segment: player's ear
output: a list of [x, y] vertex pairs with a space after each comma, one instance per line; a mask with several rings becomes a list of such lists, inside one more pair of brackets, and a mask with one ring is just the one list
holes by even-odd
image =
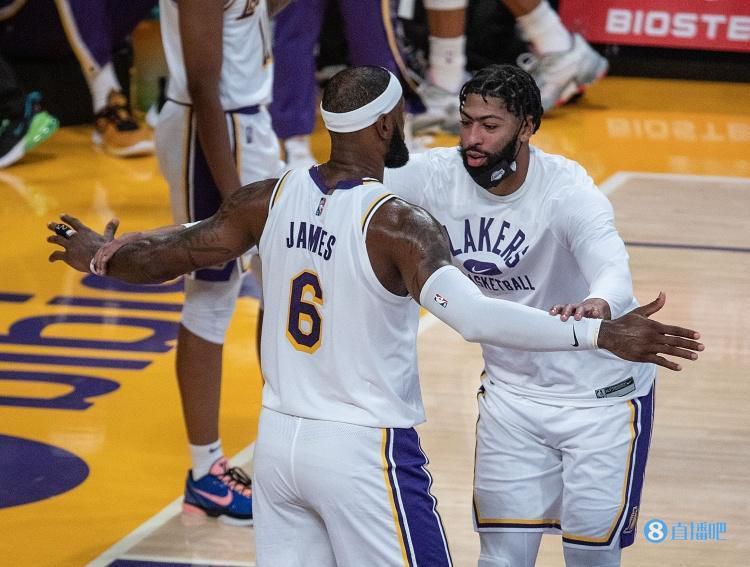
[[391, 131], [395, 126], [389, 115], [383, 114], [378, 117], [374, 125], [379, 137], [384, 140], [390, 139]]
[[524, 123], [519, 133], [519, 140], [523, 143], [528, 143], [534, 132], [534, 127], [533, 118], [530, 116], [526, 116]]

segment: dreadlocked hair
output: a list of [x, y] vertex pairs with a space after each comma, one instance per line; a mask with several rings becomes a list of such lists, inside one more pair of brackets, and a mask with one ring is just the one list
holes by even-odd
[[371, 66], [358, 66], [344, 69], [332, 77], [325, 87], [322, 99], [322, 106], [326, 111], [340, 113], [347, 112], [357, 109], [374, 100], [386, 90], [390, 80], [390, 76], [387, 70], [381, 67]]
[[485, 101], [489, 98], [496, 98], [502, 100], [507, 110], [522, 121], [529, 115], [532, 119], [535, 133], [539, 128], [543, 111], [540, 92], [538, 87], [531, 75], [519, 68], [511, 65], [494, 64], [480, 70], [467, 82], [462, 87], [459, 96], [460, 104], [462, 108], [469, 94], [476, 94], [482, 97]]

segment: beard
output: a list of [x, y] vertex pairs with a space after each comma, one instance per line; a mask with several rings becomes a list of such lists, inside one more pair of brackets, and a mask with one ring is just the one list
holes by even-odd
[[481, 166], [471, 166], [468, 164], [467, 151], [479, 151], [473, 147], [466, 148], [460, 147], [459, 151], [463, 161], [464, 167], [477, 184], [487, 189], [498, 184], [504, 179], [516, 171], [515, 161], [518, 151], [517, 147], [519, 132], [498, 152], [490, 154], [482, 152], [486, 157], [486, 163]]
[[390, 141], [389, 147], [384, 159], [384, 166], [390, 168], [398, 168], [403, 166], [409, 161], [409, 151], [402, 136], [395, 130]]

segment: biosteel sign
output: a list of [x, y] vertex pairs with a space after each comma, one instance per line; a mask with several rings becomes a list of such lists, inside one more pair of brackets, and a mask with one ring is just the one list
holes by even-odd
[[560, 0], [560, 15], [569, 28], [580, 33], [590, 41], [596, 43], [623, 44], [726, 51], [750, 51], [750, 0]]

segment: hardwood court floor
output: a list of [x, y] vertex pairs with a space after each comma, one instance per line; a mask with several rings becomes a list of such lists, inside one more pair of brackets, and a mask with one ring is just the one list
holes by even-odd
[[[254, 565], [253, 531], [208, 521], [196, 526], [177, 513], [188, 459], [173, 369], [173, 345], [181, 293], [172, 286], [154, 289], [102, 288], [100, 281], [47, 262], [46, 222], [67, 211], [98, 227], [116, 214], [127, 231], [169, 223], [167, 192], [154, 159], [117, 160], [91, 150], [89, 127], [66, 128], [16, 166], [0, 171], [0, 222], [5, 231], [0, 282], [0, 522], [0, 556], [6, 565], [53, 566], [165, 563]], [[660, 317], [702, 330], [707, 352], [681, 373], [659, 373], [656, 420], [636, 546], [624, 552], [624, 566], [747, 566], [750, 542], [744, 528], [750, 521], [748, 418], [750, 347], [743, 315], [750, 309], [750, 229], [750, 88], [746, 85], [610, 78], [591, 89], [582, 100], [547, 117], [533, 142], [546, 150], [566, 154], [582, 163], [613, 201], [622, 238], [628, 242], [637, 298], [644, 303], [665, 289], [668, 303]], [[420, 430], [435, 481], [434, 487], [457, 567], [475, 565], [478, 549], [470, 514], [476, 388], [481, 365], [478, 347], [463, 342], [453, 331], [426, 318], [418, 343], [428, 421]], [[247, 463], [256, 431], [260, 385], [253, 344], [255, 299], [242, 298], [227, 341], [221, 430], [226, 452]], [[562, 566], [559, 538], [550, 536], [543, 543], [538, 566]], [[646, 520], [663, 519], [671, 533], [663, 543], [647, 543], [642, 530]], [[722, 541], [698, 541], [696, 533], [723, 522]], [[328, 147], [325, 132], [315, 134], [316, 155], [324, 158]], [[693, 522], [693, 542], [679, 539]], [[435, 143], [452, 144], [456, 138], [439, 137]]]

